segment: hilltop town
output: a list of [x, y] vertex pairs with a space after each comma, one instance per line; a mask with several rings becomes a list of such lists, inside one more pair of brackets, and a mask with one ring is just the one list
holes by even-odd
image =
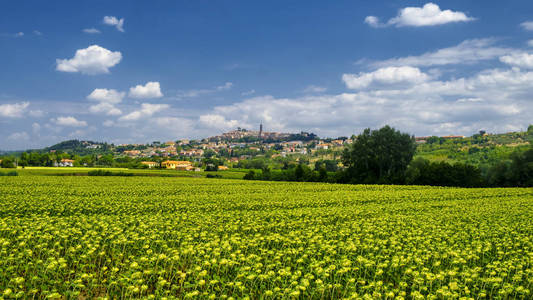
[[[306, 165], [313, 169], [324, 168], [328, 171], [334, 172], [343, 167], [341, 157], [346, 146], [352, 143], [355, 137], [320, 138], [315, 134], [306, 132], [294, 133], [268, 132], [260, 125], [257, 131], [240, 128], [204, 139], [187, 139], [164, 141], [155, 141], [143, 144], [112, 144], [101, 142], [70, 140], [42, 149], [14, 153], [0, 158], [20, 166], [55, 166], [62, 167], [85, 166], [101, 166], [135, 168], [163, 168], [192, 171], [207, 170], [214, 171], [232, 168], [247, 169], [261, 169], [266, 167], [274, 169], [285, 169], [295, 165]], [[479, 166], [507, 158], [517, 148], [527, 147], [533, 139], [533, 131], [530, 127], [527, 132], [513, 132], [502, 134], [490, 134], [482, 131], [469, 137], [458, 135], [414, 137], [418, 145], [417, 155], [433, 161], [466, 162]]]

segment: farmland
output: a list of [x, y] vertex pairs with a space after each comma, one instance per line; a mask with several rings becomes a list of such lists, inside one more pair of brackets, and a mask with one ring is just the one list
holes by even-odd
[[26, 176], [0, 177], [0, 293], [5, 298], [182, 298], [186, 297], [219, 299], [226, 298], [276, 299], [281, 298], [460, 298], [532, 298], [533, 283], [533, 189], [467, 189], [407, 186], [347, 185], [271, 182], [193, 178], [145, 177]]

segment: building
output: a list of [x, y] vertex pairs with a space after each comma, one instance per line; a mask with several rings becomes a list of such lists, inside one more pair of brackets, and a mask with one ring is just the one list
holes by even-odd
[[193, 170], [192, 163], [188, 161], [165, 161], [161, 163], [161, 165], [163, 168], [179, 170]]
[[138, 150], [127, 150], [123, 151], [123, 154], [131, 157], [135, 157], [140, 155], [142, 153]]
[[158, 166], [159, 164], [156, 162], [148, 161], [144, 161], [140, 163], [144, 166], [147, 166], [149, 168], [154, 168]]
[[53, 164], [58, 167], [73, 167], [74, 161], [75, 160], [67, 159], [63, 159], [58, 163]]
[[228, 170], [229, 168], [227, 166], [219, 165], [218, 168], [219, 172], [220, 171]]
[[318, 143], [320, 144], [316, 145], [315, 149], [322, 150], [328, 150], [330, 146], [330, 144], [326, 143]]

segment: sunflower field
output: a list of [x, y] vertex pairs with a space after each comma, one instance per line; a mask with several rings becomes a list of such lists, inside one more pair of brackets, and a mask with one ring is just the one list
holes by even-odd
[[533, 299], [533, 189], [465, 189], [407, 186], [347, 185], [156, 177], [21, 176], [17, 177], [0, 177], [0, 298], [9, 299], [165, 299], [197, 298], [202, 299], [459, 299]]

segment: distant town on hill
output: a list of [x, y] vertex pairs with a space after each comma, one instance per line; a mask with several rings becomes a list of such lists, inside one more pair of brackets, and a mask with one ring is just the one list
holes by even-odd
[[[261, 125], [258, 130], [237, 129], [204, 139], [191, 140], [187, 139], [164, 141], [154, 141], [143, 144], [115, 144], [103, 142], [72, 140], [64, 141], [46, 148], [14, 152], [3, 155], [11, 157], [20, 165], [35, 166], [106, 166], [136, 168], [146, 168], [161, 167], [163, 161], [189, 161], [192, 167], [221, 166], [229, 168], [260, 169], [266, 166], [274, 169], [287, 167], [292, 164], [305, 164], [311, 167], [324, 166], [330, 172], [342, 167], [341, 158], [344, 148], [351, 143], [355, 137], [321, 138], [315, 134], [306, 132], [294, 133], [266, 132]], [[508, 159], [513, 151], [527, 148], [533, 141], [533, 126], [529, 126], [528, 131], [493, 134], [482, 131], [468, 137], [459, 135], [415, 137], [417, 148], [416, 156], [433, 161], [459, 162], [471, 164], [480, 167]]]

